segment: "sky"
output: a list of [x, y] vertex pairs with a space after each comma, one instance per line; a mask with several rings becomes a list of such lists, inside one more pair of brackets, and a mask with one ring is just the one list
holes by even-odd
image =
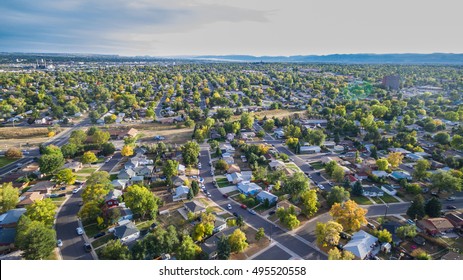
[[266, 55], [318, 55], [338, 53], [463, 53], [462, 12], [463, 8], [460, 0], [296, 0], [0, 0], [0, 52], [47, 52], [166, 56], [193, 55], [216, 55], [237, 54], [261, 56]]

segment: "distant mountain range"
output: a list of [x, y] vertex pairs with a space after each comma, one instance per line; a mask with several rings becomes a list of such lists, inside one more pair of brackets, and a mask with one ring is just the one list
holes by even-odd
[[260, 56], [238, 55], [225, 55], [219, 56], [211, 55], [190, 57], [193, 59], [242, 62], [276, 62], [309, 63], [331, 63], [354, 64], [450, 64], [463, 65], [463, 53], [459, 54], [444, 53], [418, 54], [411, 53], [409, 54], [342, 54], [320, 55], [310, 55], [304, 56], [300, 55], [296, 56]]

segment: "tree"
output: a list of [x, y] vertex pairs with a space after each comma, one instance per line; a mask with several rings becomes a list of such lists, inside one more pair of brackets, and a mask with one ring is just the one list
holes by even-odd
[[83, 164], [90, 164], [96, 162], [98, 159], [94, 153], [90, 151], [88, 151], [83, 154], [82, 159], [81, 159]]
[[377, 230], [375, 233], [376, 237], [378, 238], [379, 242], [384, 243], [388, 243], [392, 242], [392, 234], [386, 229], [382, 229], [384, 230]]
[[102, 145], [101, 152], [104, 156], [108, 156], [109, 155], [114, 154], [114, 153], [116, 149], [113, 143], [109, 142], [107, 143], [105, 143]]
[[329, 174], [327, 175], [331, 176], [333, 172], [335, 167], [339, 165], [335, 162], [337, 161], [331, 161], [329, 162], [325, 165], [325, 171]]
[[225, 236], [221, 236], [218, 241], [217, 244], [217, 256], [219, 260], [228, 260], [230, 256], [231, 252], [231, 247], [227, 237]]
[[365, 216], [368, 211], [358, 206], [356, 202], [352, 200], [349, 200], [342, 204], [336, 202], [331, 208], [329, 212], [335, 221], [341, 224], [345, 230], [351, 231], [355, 231], [359, 230], [361, 226], [367, 222]]
[[293, 206], [292, 206], [287, 209], [282, 208], [278, 208], [276, 212], [277, 217], [279, 218], [283, 225], [284, 225], [289, 229], [291, 230], [299, 226], [300, 222], [297, 218], [295, 210]]
[[410, 254], [418, 260], [432, 260], [432, 256], [427, 253], [427, 252], [420, 248], [419, 248], [415, 250]]
[[158, 204], [159, 200], [150, 190], [145, 187], [136, 185], [132, 185], [127, 188], [127, 191], [124, 196], [125, 202], [127, 206], [136, 214], [141, 215], [143, 219], [147, 214], [153, 219], [155, 219], [158, 208]]
[[433, 174], [430, 177], [432, 185], [434, 188], [438, 188], [439, 192], [444, 191], [461, 191], [462, 189], [462, 179], [453, 176], [451, 172], [447, 172], [439, 171]]
[[416, 180], [420, 180], [429, 177], [429, 172], [426, 171], [431, 167], [431, 166], [428, 160], [424, 159], [419, 159], [416, 164], [414, 168], [414, 171], [413, 176]]
[[241, 127], [245, 128], [246, 129], [251, 129], [253, 125], [254, 121], [254, 114], [245, 112], [241, 114], [241, 118], [240, 121]]
[[21, 158], [23, 155], [20, 149], [19, 149], [15, 147], [10, 147], [5, 153], [5, 157], [6, 157], [10, 159]]
[[106, 185], [100, 184], [87, 184], [87, 187], [83, 190], [82, 195], [82, 199], [84, 203], [91, 202], [91, 201], [101, 203], [106, 195], [110, 192], [110, 187]]
[[389, 163], [387, 159], [385, 158], [381, 158], [376, 160], [376, 164], [378, 168], [378, 170], [384, 171], [388, 170]]
[[22, 251], [22, 257], [28, 260], [40, 260], [48, 258], [52, 253], [56, 245], [56, 232], [50, 227], [39, 221], [32, 221], [26, 216], [22, 216], [17, 227], [16, 246]]
[[121, 242], [120, 240], [110, 240], [103, 249], [102, 248], [99, 255], [99, 259], [106, 260], [129, 260], [131, 259], [131, 255], [128, 247]]
[[338, 245], [340, 238], [340, 234], [343, 230], [343, 229], [342, 225], [338, 223], [333, 221], [330, 221], [326, 223], [317, 223], [315, 231], [317, 240], [317, 243], [321, 246], [334, 246]]
[[182, 241], [177, 251], [177, 255], [178, 259], [183, 260], [190, 260], [195, 259], [196, 255], [200, 252], [201, 252], [201, 248], [193, 242], [192, 238], [188, 235], [184, 235], [182, 239]]
[[442, 204], [437, 198], [433, 197], [428, 201], [426, 202], [425, 207], [425, 212], [428, 216], [433, 217], [440, 217], [442, 208]]
[[221, 159], [219, 159], [215, 164], [215, 168], [219, 170], [228, 170], [229, 166], [227, 162], [225, 160]]
[[42, 200], [38, 200], [31, 204], [26, 207], [26, 211], [24, 215], [25, 215], [33, 221], [37, 221], [41, 222], [45, 225], [51, 227], [53, 224], [56, 211], [57, 208], [55, 203], [51, 199], [47, 198]]
[[463, 148], [463, 136], [457, 135], [452, 136], [451, 145], [454, 149], [458, 150], [462, 150]]
[[48, 154], [42, 155], [39, 159], [39, 165], [41, 173], [46, 174], [47, 174], [51, 173], [60, 168], [63, 166], [65, 161], [61, 153], [59, 154]]
[[134, 154], [133, 147], [130, 145], [124, 145], [121, 151], [121, 155], [127, 157], [132, 156]]
[[351, 191], [353, 196], [362, 196], [363, 194], [363, 188], [362, 184], [358, 181], [356, 181], [353, 186]]
[[387, 161], [390, 163], [392, 168], [396, 168], [401, 164], [404, 157], [401, 152], [392, 152], [388, 154]]
[[98, 130], [93, 134], [92, 139], [93, 143], [98, 144], [96, 145], [101, 145], [105, 143], [110, 139], [110, 135], [109, 132], [105, 132], [100, 130]]
[[355, 259], [355, 255], [349, 251], [345, 250], [341, 252], [338, 248], [333, 248], [328, 251], [328, 259], [331, 260], [351, 260]]
[[236, 229], [228, 238], [228, 240], [230, 244], [231, 251], [234, 252], [238, 253], [244, 251], [248, 246], [248, 245], [245, 233], [240, 230], [241, 229]]
[[309, 217], [313, 216], [318, 210], [319, 204], [317, 195], [316, 190], [312, 189], [310, 190], [306, 190], [302, 192], [300, 198], [303, 206], [302, 209], [302, 213]]
[[263, 125], [263, 129], [268, 132], [271, 132], [273, 129], [275, 125], [275, 123], [273, 119], [269, 119], [265, 121]]
[[285, 182], [283, 185], [282, 189], [284, 192], [294, 196], [298, 197], [301, 193], [309, 188], [309, 183], [308, 179], [303, 173], [299, 172], [293, 175], [293, 176], [286, 178]]
[[188, 165], [194, 165], [198, 163], [198, 158], [200, 151], [200, 149], [199, 144], [193, 141], [188, 141], [187, 143], [182, 146], [182, 153], [183, 161]]
[[105, 171], [97, 171], [93, 173], [92, 173], [90, 177], [88, 177], [86, 182], [87, 186], [96, 185], [96, 184], [100, 184], [108, 188], [112, 187], [111, 186], [111, 182], [109, 179], [109, 173]]
[[338, 183], [341, 183], [343, 181], [345, 174], [344, 170], [341, 166], [337, 165], [338, 166], [335, 166], [331, 175], [334, 180]]
[[330, 208], [334, 203], [342, 203], [350, 199], [350, 193], [342, 187], [338, 186], [336, 186], [332, 188], [327, 197], [327, 202]]
[[78, 214], [79, 218], [84, 221], [92, 223], [96, 222], [96, 220], [100, 215], [101, 217], [102, 211], [99, 202], [95, 200], [91, 200], [84, 203]]
[[199, 183], [195, 180], [193, 180], [191, 184], [191, 187], [192, 193], [194, 197], [198, 195], [197, 194], [199, 193]]
[[415, 197], [408, 209], [406, 213], [411, 219], [422, 219], [425, 215], [424, 200], [423, 196], [419, 194], [420, 195], [415, 196]]
[[78, 147], [75, 145], [77, 144], [69, 143], [67, 144], [66, 144], [61, 147], [61, 151], [63, 155], [64, 158], [73, 158], [76, 154], [78, 150]]
[[262, 227], [258, 229], [255, 235], [255, 239], [256, 241], [260, 241], [261, 239], [265, 237], [265, 233], [264, 228], [262, 228]]
[[399, 238], [403, 239], [408, 238], [414, 238], [417, 234], [416, 230], [416, 226], [412, 225], [403, 225], [405, 226], [398, 227], [395, 232]]
[[178, 173], [178, 168], [179, 164], [177, 161], [173, 160], [167, 160], [165, 165], [163, 167], [163, 174], [170, 180], [172, 176], [176, 176]]
[[55, 181], [59, 184], [69, 184], [71, 185], [75, 183], [76, 179], [77, 176], [73, 174], [72, 170], [68, 168], [58, 171], [55, 175]]
[[433, 140], [442, 145], [445, 145], [450, 143], [450, 135], [446, 132], [438, 132], [438, 133], [434, 135]]
[[315, 130], [309, 129], [306, 139], [310, 144], [318, 146], [322, 146], [325, 140], [326, 136], [323, 132], [323, 131], [317, 129]]
[[83, 144], [87, 139], [87, 135], [83, 130], [77, 129], [79, 130], [73, 130], [71, 134], [68, 142], [71, 144], [74, 144], [75, 146], [79, 146]]
[[3, 183], [0, 188], [0, 213], [4, 213], [11, 209], [14, 209], [19, 200], [19, 191], [18, 189], [13, 187], [12, 183]]

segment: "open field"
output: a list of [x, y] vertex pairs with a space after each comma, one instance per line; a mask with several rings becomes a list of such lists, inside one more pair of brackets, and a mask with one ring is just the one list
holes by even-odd
[[[0, 128], [0, 139], [10, 139], [14, 138], [16, 139], [27, 138], [40, 137], [47, 138], [48, 130], [48, 128], [46, 127], [31, 128], [19, 127], [14, 128], [12, 127], [4, 127]], [[57, 133], [58, 133], [64, 130], [63, 129], [59, 129], [58, 128]]]
[[[183, 144], [188, 141], [192, 139], [191, 137], [193, 132], [193, 128], [182, 128], [178, 129], [173, 126], [170, 126], [166, 129], [155, 130], [151, 130], [140, 129], [139, 132], [144, 135], [140, 139], [141, 143], [151, 142], [156, 143], [153, 139], [154, 136], [159, 135], [165, 137], [165, 141], [164, 139], [163, 142], [177, 144]], [[164, 126], [160, 128], [165, 128]]]
[[[259, 119], [265, 117], [263, 116], [267, 116], [267, 118], [278, 117], [276, 118], [281, 118], [290, 116], [296, 114], [302, 115], [305, 114], [305, 111], [295, 111], [283, 109], [279, 109], [277, 110], [272, 110], [255, 112], [254, 115]], [[239, 120], [240, 118], [240, 116], [233, 116], [232, 115], [231, 120]]]

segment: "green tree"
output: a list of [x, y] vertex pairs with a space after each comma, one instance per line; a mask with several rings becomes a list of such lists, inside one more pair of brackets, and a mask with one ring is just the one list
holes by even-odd
[[104, 156], [113, 155], [116, 149], [113, 143], [109, 142], [107, 143], [105, 143], [102, 145], [101, 152]]
[[48, 154], [42, 155], [39, 159], [39, 165], [41, 173], [46, 174], [47, 174], [51, 173], [60, 168], [63, 166], [65, 161], [60, 151], [60, 154]]
[[429, 177], [429, 172], [426, 171], [431, 167], [431, 166], [428, 160], [424, 159], [419, 159], [416, 164], [414, 168], [414, 171], [413, 176], [416, 180], [420, 180]]
[[410, 254], [418, 260], [432, 260], [432, 256], [427, 253], [427, 252], [420, 248], [415, 250]]
[[338, 186], [336, 186], [332, 188], [327, 197], [327, 202], [329, 207], [330, 207], [335, 203], [341, 203], [350, 199], [350, 193], [342, 187]]
[[403, 239], [403, 240], [407, 238], [414, 238], [417, 234], [416, 230], [416, 226], [412, 225], [405, 225], [396, 229], [396, 232], [395, 232], [399, 238]]
[[392, 242], [392, 235], [388, 230], [384, 229], [382, 230], [377, 230], [375, 233], [376, 237], [378, 238], [379, 242], [384, 243], [388, 243]]
[[188, 165], [194, 165], [198, 163], [198, 158], [200, 151], [200, 149], [199, 144], [193, 141], [188, 141], [187, 143], [182, 146], [182, 153], [183, 161]]
[[248, 246], [248, 245], [245, 233], [240, 230], [241, 229], [236, 229], [228, 238], [229, 244], [230, 242], [231, 251], [236, 253], [244, 251]]
[[119, 240], [110, 240], [101, 250], [99, 255], [99, 259], [106, 260], [129, 260], [131, 259], [131, 255], [128, 247], [125, 245]]
[[91, 201], [101, 203], [106, 195], [110, 192], [110, 187], [106, 185], [100, 184], [87, 184], [87, 187], [83, 190], [82, 194], [82, 198], [84, 203], [91, 202]]
[[176, 176], [178, 173], [178, 168], [179, 164], [177, 161], [171, 160], [167, 160], [165, 165], [163, 167], [163, 174], [165, 175], [169, 182], [171, 182], [171, 180], [172, 176]]
[[337, 161], [331, 161], [326, 164], [325, 165], [325, 170], [329, 176], [331, 176], [336, 166], [337, 166], [339, 165], [335, 162]]
[[440, 217], [442, 208], [442, 204], [437, 198], [433, 197], [425, 203], [425, 212], [428, 216], [433, 217]]
[[362, 184], [358, 181], [356, 182], [355, 182], [352, 188], [352, 192], [351, 190], [353, 196], [362, 196], [363, 194], [363, 188]]
[[255, 235], [255, 239], [256, 241], [260, 241], [261, 239], [265, 237], [265, 233], [264, 228], [262, 228], [262, 227], [258, 229]]
[[344, 170], [341, 166], [337, 165], [338, 166], [335, 166], [331, 175], [332, 177], [337, 183], [341, 183], [344, 179], [345, 174]]
[[133, 214], [139, 214], [143, 218], [148, 214], [152, 219], [156, 217], [156, 212], [157, 214], [159, 200], [150, 190], [145, 187], [136, 185], [132, 185], [127, 188], [127, 191], [124, 196], [125, 202], [127, 206], [135, 213]]
[[217, 244], [217, 256], [219, 260], [228, 260], [230, 256], [231, 252], [231, 247], [227, 237], [225, 236], [221, 236], [218, 241]]
[[215, 168], [219, 170], [228, 170], [229, 166], [227, 162], [225, 160], [221, 159], [219, 159], [215, 164]]
[[273, 119], [269, 119], [265, 121], [263, 125], [263, 129], [268, 132], [271, 132], [273, 129], [275, 125], [275, 123]]
[[42, 200], [38, 200], [31, 204], [26, 207], [26, 211], [24, 215], [25, 215], [33, 221], [41, 222], [45, 225], [50, 227], [54, 224], [54, 219], [57, 207], [55, 203], [51, 199], [47, 198]]
[[83, 154], [82, 159], [81, 159], [83, 164], [90, 164], [96, 162], [98, 159], [94, 153], [90, 151], [88, 151]]
[[78, 150], [78, 147], [75, 145], [77, 144], [69, 143], [67, 144], [66, 144], [61, 147], [61, 151], [63, 155], [63, 157], [68, 158], [73, 158], [76, 154]]
[[3, 183], [0, 188], [0, 213], [4, 213], [11, 209], [14, 209], [19, 200], [19, 193], [18, 189], [13, 187], [12, 183]]
[[90, 177], [88, 177], [86, 182], [87, 186], [89, 186], [99, 184], [103, 185], [108, 188], [112, 187], [111, 186], [111, 182], [109, 179], [109, 173], [105, 171], [97, 171], [93, 173], [92, 173]]
[[463, 136], [457, 135], [452, 136], [451, 145], [454, 149], [459, 150], [463, 150]]
[[294, 196], [298, 197], [301, 193], [309, 188], [309, 183], [308, 179], [303, 173], [299, 172], [290, 177], [287, 177], [283, 185], [282, 189], [284, 192]]
[[315, 190], [313, 189], [309, 189], [311, 190], [306, 190], [301, 193], [300, 199], [302, 203], [302, 213], [309, 217], [313, 216], [318, 210], [319, 204], [317, 194]]
[[338, 223], [333, 221], [330, 221], [326, 223], [317, 223], [315, 232], [317, 240], [317, 243], [321, 246], [333, 246], [338, 245], [340, 238], [340, 234], [343, 230], [343, 229], [342, 225]]
[[417, 195], [412, 202], [408, 209], [406, 213], [410, 218], [415, 219], [421, 219], [425, 216], [424, 199], [422, 195]]
[[445, 145], [450, 143], [450, 135], [446, 132], [438, 132], [438, 133], [434, 135], [433, 140], [442, 145]]
[[68, 142], [76, 146], [81, 146], [87, 139], [87, 135], [84, 131], [79, 129], [80, 130], [73, 130], [71, 134]]
[[178, 259], [183, 260], [191, 260], [195, 259], [199, 252], [201, 252], [201, 248], [193, 242], [192, 238], [188, 235], [184, 235], [182, 239], [182, 241], [179, 247], [178, 246], [177, 255]]
[[388, 154], [387, 160], [390, 164], [392, 168], [396, 168], [401, 164], [404, 157], [400, 152], [392, 152]]
[[46, 259], [50, 257], [56, 245], [56, 232], [50, 227], [39, 221], [32, 221], [26, 216], [21, 217], [21, 218], [17, 228], [16, 245], [22, 251], [22, 257], [28, 260], [39, 260]]
[[72, 170], [68, 168], [58, 171], [55, 175], [55, 181], [59, 184], [69, 184], [71, 185], [75, 183], [76, 179], [77, 176], [73, 174]]
[[100, 203], [97, 201], [89, 201], [84, 204], [83, 205], [78, 214], [79, 218], [84, 221], [92, 223], [96, 222], [97, 218], [101, 216], [102, 215], [102, 211], [100, 205], [99, 207]]
[[384, 171], [388, 170], [389, 164], [388, 160], [385, 158], [381, 158], [377, 160], [376, 159], [376, 164], [378, 168], [378, 170]]
[[240, 121], [241, 127], [245, 128], [246, 129], [251, 129], [253, 125], [254, 121], [254, 114], [245, 112], [241, 114], [241, 118]]
[[433, 174], [430, 177], [433, 188], [438, 188], [439, 192], [444, 191], [461, 191], [462, 189], [462, 180], [459, 178], [455, 177], [449, 172], [448, 172], [439, 171]]

